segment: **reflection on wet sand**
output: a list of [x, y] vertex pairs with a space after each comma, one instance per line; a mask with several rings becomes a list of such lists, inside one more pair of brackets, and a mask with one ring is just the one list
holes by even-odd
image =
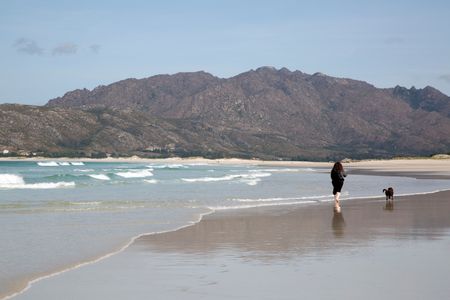
[[[355, 247], [367, 244], [376, 239], [385, 237], [403, 239], [408, 238], [415, 239], [419, 238], [430, 239], [438, 237], [443, 232], [450, 227], [450, 210], [449, 191], [432, 195], [427, 195], [425, 202], [422, 196], [409, 196], [396, 201], [396, 211], [389, 205], [390, 213], [386, 215], [385, 210], [379, 210], [381, 200], [360, 200], [343, 202], [342, 213], [331, 215], [333, 209], [328, 205], [320, 204], [286, 211], [281, 209], [263, 210], [256, 211], [248, 210], [222, 212], [206, 216], [199, 224], [176, 231], [164, 234], [143, 237], [137, 240], [134, 246], [142, 249], [154, 251], [184, 253], [209, 253], [226, 249], [236, 250], [253, 257], [288, 257], [346, 247]], [[345, 222], [343, 216], [345, 212]]]
[[137, 299], [180, 299], [187, 300], [210, 299], [220, 300], [239, 299], [283, 299], [287, 300], [308, 299], [398, 299], [402, 300], [421, 299], [447, 299], [450, 294], [450, 288], [447, 283], [450, 272], [448, 253], [450, 238], [450, 191], [433, 195], [425, 195], [396, 200], [396, 209], [391, 211], [383, 210], [384, 200], [361, 200], [342, 203], [342, 214], [334, 215], [331, 203], [306, 207], [263, 210], [245, 210], [213, 214], [205, 217], [200, 223], [174, 232], [144, 237], [139, 239], [122, 253], [95, 264], [80, 268], [41, 282], [17, 299], [104, 299], [115, 300], [132, 298]]
[[333, 232], [335, 237], [341, 237], [344, 235], [345, 221], [342, 212], [334, 212], [332, 220], [332, 226]]
[[386, 201], [384, 208], [385, 210], [389, 211], [393, 211], [394, 209], [394, 202], [392, 201], [388, 201], [390, 200]]

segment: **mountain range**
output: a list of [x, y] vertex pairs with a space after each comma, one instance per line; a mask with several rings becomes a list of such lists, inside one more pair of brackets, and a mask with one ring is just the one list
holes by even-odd
[[50, 156], [102, 156], [109, 154], [114, 156], [137, 155], [149, 157], [186, 156], [262, 158], [267, 159], [332, 160], [346, 158], [386, 158], [396, 156], [420, 156], [450, 152], [450, 97], [429, 86], [422, 89], [400, 87], [388, 88], [377, 88], [363, 81], [328, 76], [321, 73], [308, 74], [283, 68], [262, 67], [230, 78], [219, 78], [205, 72], [178, 73], [173, 75], [158, 75], [142, 79], [127, 79], [91, 90], [83, 89], [74, 90], [41, 106], [10, 104], [0, 104], [0, 150], [7, 150], [11, 153], [34, 153]]

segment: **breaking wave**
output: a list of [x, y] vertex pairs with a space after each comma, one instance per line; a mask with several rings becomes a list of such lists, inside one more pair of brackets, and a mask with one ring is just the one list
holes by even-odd
[[145, 170], [141, 170], [122, 172], [120, 172], [114, 173], [118, 176], [126, 178], [138, 178], [149, 177], [153, 176], [153, 174], [150, 170], [146, 169]]
[[180, 164], [164, 164], [162, 165], [151, 165], [147, 166], [150, 168], [159, 169], [181, 169], [188, 168], [187, 166]]
[[92, 169], [75, 169], [72, 171], [79, 172], [93, 172], [96, 170]]
[[52, 189], [61, 188], [74, 187], [76, 182], [53, 182], [31, 183], [25, 183], [24, 179], [21, 176], [13, 174], [0, 174], [0, 189]]
[[183, 181], [191, 183], [198, 182], [210, 182], [229, 181], [237, 179], [240, 179], [241, 182], [251, 185], [255, 185], [259, 182], [261, 177], [267, 177], [272, 175], [271, 173], [263, 172], [258, 173], [254, 172], [256, 173], [246, 174], [239, 174], [227, 175], [220, 177], [211, 177], [189, 178], [182, 178]]
[[154, 179], [150, 179], [148, 180], [144, 180], [144, 182], [151, 183], [151, 184], [155, 184], [159, 182], [158, 180]]
[[95, 179], [102, 180], [110, 180], [110, 179], [107, 175], [103, 174], [91, 174], [87, 175]]
[[51, 162], [37, 162], [37, 165], [41, 166], [50, 167], [59, 166], [59, 164], [58, 163], [54, 161], [49, 161]]

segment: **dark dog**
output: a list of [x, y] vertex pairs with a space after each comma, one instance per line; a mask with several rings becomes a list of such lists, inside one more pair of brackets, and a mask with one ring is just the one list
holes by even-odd
[[392, 187], [390, 187], [386, 189], [383, 189], [384, 194], [385, 192], [386, 197], [386, 201], [391, 200], [393, 201], [394, 199], [394, 191]]

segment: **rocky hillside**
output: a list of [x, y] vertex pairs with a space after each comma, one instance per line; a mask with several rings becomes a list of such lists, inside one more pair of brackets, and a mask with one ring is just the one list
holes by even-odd
[[87, 153], [103, 152], [120, 154], [161, 155], [185, 155], [226, 156], [321, 160], [349, 157], [357, 158], [386, 157], [401, 155], [425, 155], [450, 151], [450, 98], [432, 87], [421, 89], [397, 87], [390, 89], [379, 89], [365, 82], [328, 76], [318, 73], [311, 75], [296, 71], [263, 67], [224, 80], [204, 72], [170, 74], [141, 79], [128, 79], [106, 86], [100, 86], [91, 91], [85, 89], [69, 92], [62, 97], [50, 100], [45, 107], [0, 105], [0, 146], [31, 151], [83, 151]]

